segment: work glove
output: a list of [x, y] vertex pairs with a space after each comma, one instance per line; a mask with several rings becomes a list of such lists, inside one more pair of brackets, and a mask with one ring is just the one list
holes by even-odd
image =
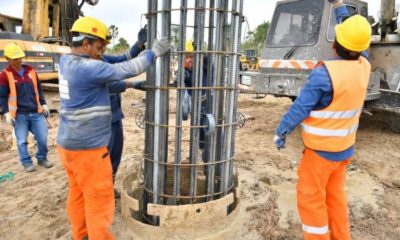
[[45, 118], [48, 118], [50, 115], [49, 109], [47, 105], [45, 104], [42, 105], [42, 111], [43, 109], [42, 114]]
[[8, 111], [7, 113], [5, 113], [6, 120], [7, 124], [14, 126], [15, 124], [15, 120]]
[[275, 135], [273, 141], [274, 139], [274, 142], [278, 150], [285, 148], [286, 140], [286, 136], [281, 136]]
[[146, 86], [145, 88], [146, 80], [135, 81], [133, 80], [127, 80], [126, 82], [126, 86], [127, 88], [131, 88], [143, 91], [146, 91]]
[[336, 8], [342, 5], [343, 4], [343, 0], [328, 0], [328, 2], [329, 2], [334, 6], [332, 7]]
[[167, 38], [163, 38], [159, 39], [155, 39], [151, 50], [153, 51], [156, 56], [157, 57], [158, 57], [164, 54], [170, 50], [171, 46], [171, 45]]
[[142, 28], [141, 28], [137, 35], [137, 40], [139, 44], [144, 45], [147, 41], [147, 25], [146, 25]]

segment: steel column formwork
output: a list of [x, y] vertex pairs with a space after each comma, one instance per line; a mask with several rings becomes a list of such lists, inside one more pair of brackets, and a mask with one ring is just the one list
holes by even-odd
[[[150, 50], [156, 38], [164, 37], [170, 39], [173, 47], [169, 53], [156, 60], [156, 64], [147, 72], [146, 93], [144, 173], [143, 192], [139, 206], [143, 221], [153, 225], [160, 225], [161, 219], [148, 212], [149, 206], [160, 205], [175, 205], [198, 204], [220, 199], [235, 191], [233, 167], [236, 119], [239, 55], [243, 0], [149, 0], [147, 17], [148, 25], [148, 46]], [[193, 51], [186, 48], [188, 40], [193, 42]], [[192, 68], [188, 63], [191, 58], [193, 63]], [[190, 105], [190, 115], [186, 112]], [[171, 71], [171, 66], [178, 66]]]

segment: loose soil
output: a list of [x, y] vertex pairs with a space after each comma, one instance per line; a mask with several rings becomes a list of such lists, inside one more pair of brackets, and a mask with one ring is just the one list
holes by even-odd
[[[287, 147], [279, 152], [275, 147], [272, 141], [275, 129], [281, 117], [292, 103], [288, 99], [269, 97], [257, 99], [253, 95], [243, 94], [239, 98], [238, 110], [246, 116], [246, 125], [237, 131], [236, 142], [235, 162], [242, 188], [240, 220], [242, 224], [236, 239], [302, 239], [301, 225], [296, 210], [296, 172], [303, 146], [298, 129], [288, 137]], [[387, 124], [383, 122], [381, 116], [362, 116], [356, 146], [356, 153], [348, 171], [346, 186], [350, 210], [350, 220], [352, 237], [356, 240], [400, 239], [400, 136], [391, 132]], [[52, 128], [49, 133], [49, 158], [55, 165], [50, 170], [38, 167], [36, 172], [25, 173], [19, 163], [17, 151], [8, 150], [11, 146], [11, 129], [2, 118], [0, 133], [0, 176], [10, 171], [15, 174], [13, 180], [8, 180], [0, 183], [0, 239], [11, 240], [31, 239], [36, 240], [71, 239], [66, 210], [67, 183], [66, 176], [57, 156], [55, 143], [58, 121], [58, 114], [52, 114], [50, 121]], [[125, 115], [124, 125], [125, 143], [123, 156], [116, 182], [119, 187], [123, 178], [138, 169], [142, 160], [144, 137], [144, 130], [135, 125], [135, 116], [144, 110], [144, 93], [130, 90], [123, 94], [123, 108]], [[118, 239], [132, 239], [121, 218], [119, 200], [117, 200], [115, 216], [112, 231]], [[33, 155], [35, 148], [29, 148]]]

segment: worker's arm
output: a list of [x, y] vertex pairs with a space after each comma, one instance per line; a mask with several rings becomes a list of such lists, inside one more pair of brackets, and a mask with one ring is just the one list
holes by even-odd
[[0, 73], [0, 108], [2, 109], [3, 113], [7, 113], [9, 111], [8, 108], [8, 104], [9, 88], [8, 81], [5, 73], [4, 71]]
[[40, 82], [38, 76], [36, 76], [38, 80], [37, 83], [38, 90], [39, 96], [39, 101], [41, 105], [46, 105], [46, 102], [43, 91], [41, 84], [41, 80]]
[[139, 90], [145, 91], [145, 85], [146, 81], [144, 80], [125, 80], [121, 81], [115, 81], [108, 84], [108, 88], [110, 93], [121, 93], [126, 91], [126, 89], [131, 88]]
[[155, 63], [156, 58], [164, 54], [169, 50], [171, 46], [169, 42], [166, 38], [163, 38], [159, 40], [156, 39], [153, 45], [151, 50], [144, 51], [137, 57], [128, 61], [123, 62], [114, 64], [107, 63], [103, 61], [96, 60], [90, 59], [81, 59], [85, 62], [80, 63], [79, 73], [77, 71], [77, 75], [87, 76], [88, 80], [88, 84], [92, 84], [95, 86], [99, 85], [107, 84], [114, 81], [120, 81], [123, 79], [127, 79], [138, 75], [142, 73]]
[[143, 45], [138, 42], [136, 42], [131, 48], [130, 50], [123, 54], [115, 56], [108, 55], [104, 55], [103, 58], [104, 61], [112, 64], [127, 61], [134, 58], [138, 56], [140, 52], [142, 52], [144, 49], [144, 45]]
[[342, 3], [335, 8], [336, 23], [339, 24], [341, 23], [343, 18], [347, 17], [351, 16], [350, 15], [345, 4]]
[[276, 130], [276, 135], [280, 137], [286, 136], [292, 132], [303, 120], [309, 116], [311, 111], [314, 110], [321, 109], [329, 105], [332, 99], [332, 86], [331, 82], [330, 77], [325, 66], [319, 66], [312, 71], [309, 76], [308, 80], [296, 100], [283, 117], [281, 121]]
[[119, 56], [110, 56], [106, 55], [103, 57], [104, 61], [108, 62], [109, 63], [116, 63], [126, 61], [134, 58], [138, 56], [141, 51], [145, 50], [145, 44], [147, 41], [147, 26], [146, 24], [144, 28], [143, 28], [138, 32], [137, 39], [136, 43], [132, 46], [130, 50], [126, 52], [126, 53]]

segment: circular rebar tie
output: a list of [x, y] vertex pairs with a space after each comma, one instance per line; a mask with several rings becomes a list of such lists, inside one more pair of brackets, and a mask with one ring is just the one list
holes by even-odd
[[244, 127], [246, 119], [245, 118], [244, 114], [240, 112], [238, 112], [236, 117], [237, 127], [239, 129], [243, 127]]
[[144, 114], [142, 111], [138, 113], [135, 117], [135, 122], [138, 127], [142, 129], [145, 129], [145, 119]]

